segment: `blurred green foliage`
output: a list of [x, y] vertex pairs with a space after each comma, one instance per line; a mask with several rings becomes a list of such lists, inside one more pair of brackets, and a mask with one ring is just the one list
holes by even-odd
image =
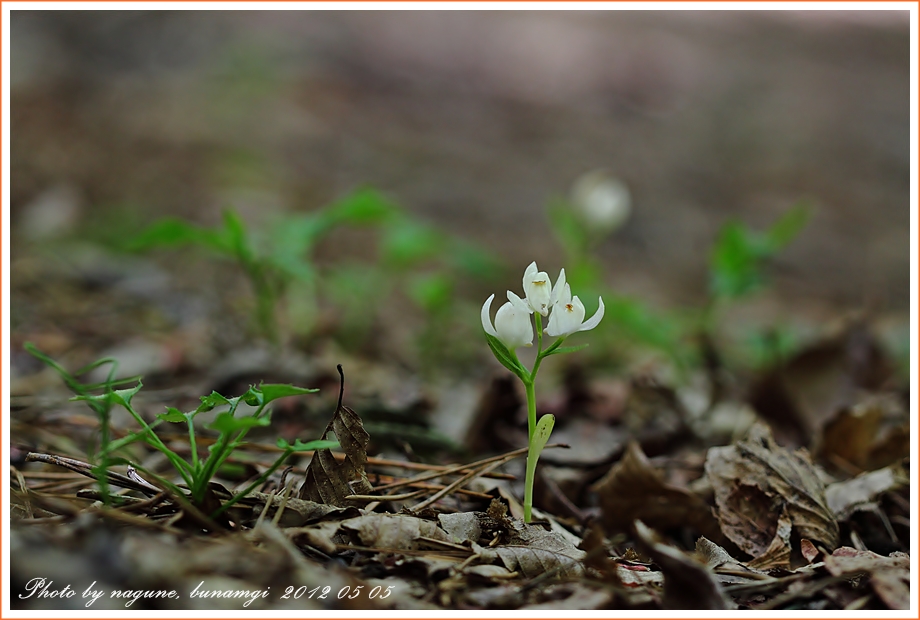
[[[308, 336], [316, 326], [316, 317], [322, 306], [333, 306], [338, 340], [349, 349], [359, 349], [369, 339], [382, 306], [399, 295], [418, 308], [427, 324], [418, 334], [416, 343], [423, 358], [442, 354], [451, 340], [465, 332], [467, 305], [458, 298], [458, 284], [492, 280], [504, 269], [500, 262], [486, 251], [415, 218], [378, 191], [366, 188], [353, 192], [320, 209], [307, 213], [285, 214], [270, 225], [257, 229], [248, 228], [233, 210], [225, 211], [222, 224], [214, 228], [202, 227], [182, 219], [168, 218], [158, 221], [133, 239], [129, 248], [138, 251], [167, 247], [198, 246], [239, 265], [249, 280], [255, 296], [255, 321], [259, 334], [278, 344], [285, 336], [279, 316], [284, 305], [288, 319], [287, 332]], [[353, 260], [320, 267], [316, 257], [317, 246], [338, 228], [370, 228], [375, 234], [375, 260]], [[458, 350], [462, 359], [464, 347], [461, 343]]]
[[753, 293], [766, 283], [766, 267], [769, 261], [797, 237], [810, 218], [811, 212], [806, 203], [799, 203], [784, 214], [765, 231], [755, 231], [739, 222], [729, 222], [722, 227], [710, 254], [710, 289], [714, 297], [724, 299], [737, 299]]
[[[732, 302], [748, 297], [768, 284], [768, 268], [771, 260], [797, 237], [810, 218], [810, 210], [804, 202], [793, 206], [765, 231], [754, 230], [739, 222], [728, 222], [720, 230], [709, 253], [709, 300], [701, 312], [669, 313], [656, 311], [640, 300], [616, 293], [603, 279], [603, 266], [594, 252], [598, 244], [613, 231], [604, 231], [604, 236], [578, 216], [575, 205], [567, 198], [553, 198], [546, 211], [552, 230], [564, 252], [567, 280], [585, 304], [588, 316], [593, 312], [597, 295], [603, 296], [606, 308], [605, 318], [595, 331], [595, 339], [601, 339], [594, 348], [595, 362], [609, 361], [612, 355], [629, 347], [661, 352], [681, 373], [702, 359], [697, 337], [701, 332], [711, 339], [718, 320]], [[744, 350], [743, 356], [750, 365], [757, 367], [785, 358], [798, 344], [798, 337], [789, 330], [775, 326], [748, 334], [739, 345]]]

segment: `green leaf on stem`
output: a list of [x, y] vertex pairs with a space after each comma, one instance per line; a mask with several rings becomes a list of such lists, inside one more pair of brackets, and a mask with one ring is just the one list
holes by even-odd
[[248, 405], [256, 407], [263, 404], [263, 395], [260, 389], [250, 385], [250, 389], [239, 397], [242, 401]]
[[186, 414], [173, 407], [167, 407], [167, 411], [164, 413], [157, 414], [157, 418], [166, 422], [177, 423], [186, 422], [188, 419]]
[[499, 362], [522, 380], [523, 382], [528, 374], [526, 370], [516, 358], [516, 357], [499, 339], [487, 333], [484, 333], [488, 344], [494, 355]]
[[133, 388], [113, 391], [98, 395], [80, 394], [71, 398], [70, 401], [84, 401], [90, 403], [100, 403], [117, 404], [129, 409], [132, 397], [142, 388], [142, 383], [138, 381], [138, 385]]
[[309, 394], [318, 392], [318, 389], [310, 388], [302, 388], [287, 384], [262, 384], [258, 387], [262, 395], [262, 404], [266, 404], [283, 397]]
[[129, 408], [132, 398], [140, 391], [143, 386], [142, 382], [138, 380], [138, 383], [135, 387], [111, 392], [112, 401], [126, 408]]
[[540, 455], [546, 444], [554, 427], [555, 418], [552, 414], [547, 414], [540, 418], [530, 439], [526, 467], [524, 513], [524, 518], [525, 522], [530, 522], [532, 506], [533, 488], [536, 465]]
[[280, 437], [277, 442], [277, 446], [284, 450], [291, 450], [296, 452], [305, 451], [310, 451], [326, 449], [334, 449], [340, 447], [339, 441], [330, 440], [316, 440], [308, 442], [304, 442], [298, 439], [292, 444]]
[[213, 390], [210, 395], [200, 397], [201, 405], [196, 409], [195, 414], [213, 410], [215, 407], [223, 405], [232, 405], [230, 400]]
[[553, 349], [548, 352], [544, 354], [544, 357], [551, 355], [562, 354], [566, 354], [576, 352], [584, 349], [589, 346], [587, 343], [581, 345], [566, 347], [560, 347]]
[[555, 419], [554, 415], [550, 414], [546, 414], [540, 418], [536, 426], [529, 448], [529, 456], [534, 455], [534, 464], [548, 441], [554, 427]]
[[232, 434], [239, 431], [247, 430], [254, 427], [261, 426], [268, 426], [270, 423], [270, 418], [266, 416], [258, 418], [251, 416], [237, 418], [227, 411], [218, 415], [216, 419], [207, 427], [223, 434]]

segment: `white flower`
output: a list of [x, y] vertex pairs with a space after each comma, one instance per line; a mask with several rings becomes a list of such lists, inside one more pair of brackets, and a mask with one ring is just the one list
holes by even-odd
[[607, 232], [617, 229], [628, 219], [631, 211], [631, 196], [628, 188], [623, 182], [606, 175], [603, 171], [597, 170], [582, 175], [573, 185], [571, 192], [571, 199], [577, 214], [588, 226]]
[[548, 335], [555, 337], [566, 337], [576, 332], [590, 330], [596, 327], [603, 317], [605, 308], [601, 297], [597, 311], [591, 319], [584, 321], [585, 313], [584, 305], [577, 296], [572, 297], [569, 285], [565, 281], [564, 269], [552, 293], [553, 304], [546, 331]]
[[496, 313], [494, 328], [490, 319], [490, 308], [495, 295], [490, 295], [482, 307], [481, 314], [482, 326], [486, 333], [498, 339], [511, 351], [522, 346], [531, 346], [533, 339], [533, 327], [530, 317], [531, 311], [527, 304], [512, 292], [508, 291], [509, 301], [502, 305]]
[[532, 312], [536, 312], [546, 317], [552, 304], [551, 295], [551, 282], [547, 272], [539, 271], [536, 262], [532, 262], [526, 269], [523, 278], [523, 286], [527, 304]]

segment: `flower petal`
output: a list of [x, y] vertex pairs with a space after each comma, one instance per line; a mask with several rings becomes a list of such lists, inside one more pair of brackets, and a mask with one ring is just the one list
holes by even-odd
[[534, 313], [529, 304], [522, 299], [510, 290], [507, 293], [507, 297], [510, 303], [518, 310], [522, 312], [526, 312], [528, 314]]
[[490, 316], [490, 310], [492, 302], [496, 294], [492, 294], [484, 303], [481, 310], [481, 320], [484, 331], [488, 334], [494, 337], [498, 337], [496, 331], [492, 324]]
[[512, 351], [521, 346], [531, 346], [533, 338], [533, 327], [530, 319], [529, 312], [518, 309], [513, 302], [509, 301], [502, 305], [496, 314], [495, 325], [499, 340]]
[[577, 296], [567, 301], [558, 300], [554, 306], [550, 316], [546, 332], [549, 335], [555, 337], [565, 337], [580, 330], [585, 312], [584, 307]]
[[558, 302], [561, 301], [564, 303], [568, 303], [568, 299], [563, 301], [562, 298], [568, 286], [566, 282], [565, 272], [564, 268], [560, 270], [559, 277], [552, 290], [550, 302], [551, 307]]
[[525, 270], [523, 279], [526, 284], [527, 279], [538, 272], [539, 270], [535, 261], [531, 262]]
[[603, 317], [605, 312], [605, 307], [602, 298], [598, 297], [599, 304], [598, 309], [594, 315], [582, 325], [578, 331], [587, 331], [595, 328], [599, 323]]

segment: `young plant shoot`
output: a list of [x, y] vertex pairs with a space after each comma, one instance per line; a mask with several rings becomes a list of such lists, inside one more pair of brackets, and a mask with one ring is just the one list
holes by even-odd
[[[509, 300], [498, 309], [493, 325], [490, 314], [494, 293], [485, 301], [481, 311], [481, 321], [490, 348], [497, 359], [521, 380], [525, 387], [527, 400], [529, 448], [526, 467], [524, 506], [524, 521], [531, 522], [534, 476], [538, 458], [552, 431], [556, 419], [547, 413], [537, 422], [534, 383], [542, 360], [550, 355], [573, 352], [588, 346], [560, 347], [565, 339], [576, 332], [591, 330], [599, 324], [604, 314], [604, 301], [598, 297], [598, 309], [592, 318], [585, 320], [585, 307], [577, 296], [573, 296], [565, 278], [565, 269], [561, 270], [554, 287], [547, 273], [539, 270], [535, 261], [525, 269], [523, 280], [524, 300], [510, 290], [506, 292]], [[533, 345], [534, 327], [537, 335], [537, 355], [532, 369], [528, 370], [520, 361], [515, 352], [516, 348]], [[544, 350], [542, 344], [544, 331], [543, 317], [548, 317], [545, 333], [556, 340]]]

